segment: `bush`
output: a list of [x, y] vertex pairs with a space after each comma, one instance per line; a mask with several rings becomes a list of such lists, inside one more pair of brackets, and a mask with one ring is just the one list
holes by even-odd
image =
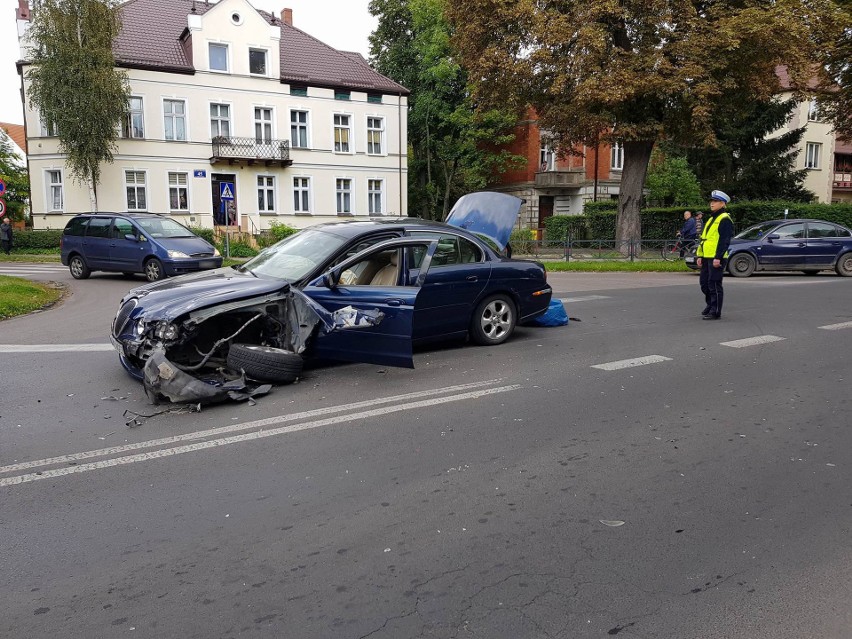
[[14, 248], [23, 251], [27, 249], [59, 249], [63, 230], [55, 230], [39, 230], [15, 231], [13, 237], [13, 244]]
[[211, 244], [215, 245], [215, 232], [213, 228], [208, 228], [197, 226], [191, 226], [193, 227], [188, 227], [191, 232], [198, 236], [202, 238]]
[[300, 230], [288, 225], [273, 221], [268, 229], [256, 236], [257, 243], [263, 248], [270, 246], [298, 232]]
[[534, 233], [532, 229], [514, 229], [511, 233], [509, 243], [511, 245], [513, 254], [529, 254], [533, 252]]
[[[231, 240], [229, 244], [230, 257], [247, 258], [253, 257], [257, 255], [258, 251], [247, 243]], [[224, 244], [224, 240], [216, 245], [222, 255], [226, 255]]]
[[555, 215], [545, 219], [545, 239], [551, 241], [562, 242], [570, 238], [572, 240], [582, 240], [587, 238], [589, 228], [587, 215]]

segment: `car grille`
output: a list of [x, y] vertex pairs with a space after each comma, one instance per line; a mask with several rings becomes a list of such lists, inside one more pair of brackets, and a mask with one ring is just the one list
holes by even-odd
[[138, 299], [132, 298], [123, 304], [119, 310], [113, 322], [113, 334], [116, 338], [121, 334], [132, 312], [138, 304]]
[[213, 256], [213, 252], [203, 252], [199, 253], [193, 253], [189, 255], [192, 257], [197, 257], [201, 258], [202, 257], [209, 257]]

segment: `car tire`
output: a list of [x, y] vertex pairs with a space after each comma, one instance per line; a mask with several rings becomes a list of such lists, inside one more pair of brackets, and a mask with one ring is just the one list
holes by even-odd
[[835, 269], [838, 275], [848, 277], [852, 276], [852, 252], [848, 252], [839, 256], [836, 265]]
[[517, 321], [515, 304], [508, 296], [501, 294], [496, 294], [483, 299], [476, 308], [472, 317], [469, 331], [472, 341], [480, 345], [496, 345], [501, 344], [507, 340], [513, 332]]
[[155, 282], [164, 278], [165, 274], [164, 268], [162, 263], [159, 259], [152, 257], [147, 260], [144, 265], [144, 272], [146, 279], [150, 282]]
[[303, 368], [303, 360], [300, 355], [286, 350], [266, 346], [245, 344], [234, 344], [230, 347], [227, 359], [228, 368], [236, 371], [241, 370], [249, 377], [256, 380], [277, 383], [293, 383], [301, 373]]
[[757, 264], [755, 259], [749, 253], [737, 253], [730, 260], [728, 266], [729, 273], [735, 277], [749, 277], [755, 272]]
[[73, 255], [69, 261], [69, 269], [72, 276], [75, 279], [81, 280], [86, 279], [90, 276], [91, 272], [84, 259], [79, 255]]

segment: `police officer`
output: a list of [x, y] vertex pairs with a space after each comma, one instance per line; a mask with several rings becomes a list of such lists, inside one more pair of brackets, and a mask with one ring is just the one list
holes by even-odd
[[730, 197], [722, 191], [714, 190], [711, 194], [709, 215], [703, 226], [696, 255], [696, 262], [700, 269], [700, 287], [705, 296], [706, 306], [702, 313], [703, 320], [717, 320], [721, 318], [723, 299], [723, 275], [727, 265], [728, 249], [733, 233], [733, 222], [725, 207], [730, 201]]

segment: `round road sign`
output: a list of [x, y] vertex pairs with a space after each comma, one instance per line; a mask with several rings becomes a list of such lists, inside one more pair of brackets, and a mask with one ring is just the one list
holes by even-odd
[[6, 209], [6, 205], [4, 201], [5, 200], [0, 199], [0, 217], [2, 217], [5, 213]]

